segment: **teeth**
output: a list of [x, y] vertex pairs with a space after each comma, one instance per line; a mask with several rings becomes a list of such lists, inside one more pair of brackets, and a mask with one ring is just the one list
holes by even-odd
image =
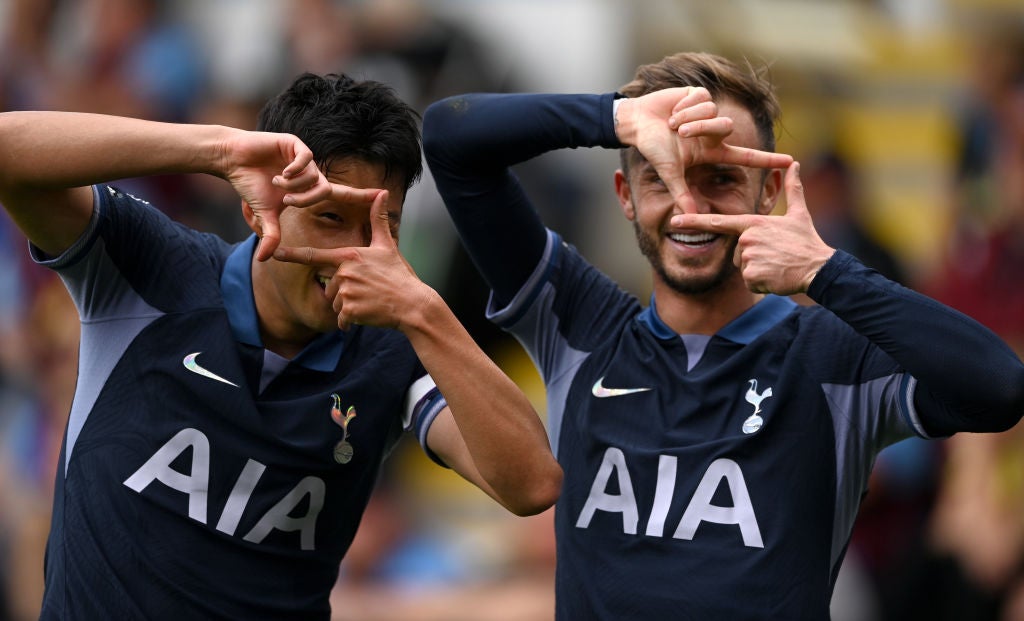
[[668, 236], [675, 241], [687, 244], [702, 244], [712, 241], [716, 236], [715, 234], [703, 232], [705, 233], [694, 233], [690, 234], [678, 233], [673, 233]]

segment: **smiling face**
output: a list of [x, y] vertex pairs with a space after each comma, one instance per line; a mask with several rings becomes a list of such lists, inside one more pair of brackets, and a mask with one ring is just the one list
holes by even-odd
[[[621, 205], [628, 219], [633, 222], [640, 250], [651, 264], [657, 287], [660, 283], [679, 293], [690, 295], [712, 292], [727, 283], [744, 286], [738, 269], [732, 261], [737, 241], [736, 236], [718, 235], [704, 232], [673, 229], [670, 224], [670, 217], [682, 212], [653, 167], [644, 160], [630, 168], [627, 179], [620, 170], [616, 175], [616, 187]], [[693, 209], [698, 213], [743, 214], [755, 213], [768, 214], [772, 209], [782, 182], [779, 172], [726, 164], [700, 164], [686, 169], [685, 178], [696, 205]], [[763, 148], [750, 113], [729, 100], [719, 103], [719, 115], [732, 117], [735, 128], [725, 143], [740, 147]]]
[[[252, 262], [253, 286], [261, 332], [267, 347], [273, 350], [299, 350], [319, 334], [338, 330], [337, 317], [325, 292], [326, 282], [334, 275], [334, 268], [283, 262], [271, 259], [265, 262]], [[370, 204], [348, 204], [324, 201], [308, 207], [288, 207], [280, 213], [281, 246], [318, 248], [365, 247], [371, 242]], [[389, 212], [393, 238], [397, 241], [401, 211], [405, 196], [403, 184], [396, 180], [384, 180], [384, 166], [357, 159], [348, 158], [333, 162], [325, 175], [331, 182], [356, 188], [381, 188], [389, 191]]]

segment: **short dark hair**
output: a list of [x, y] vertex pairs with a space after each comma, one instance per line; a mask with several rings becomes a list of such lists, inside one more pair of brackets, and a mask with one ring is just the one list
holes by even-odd
[[305, 73], [295, 79], [290, 86], [267, 102], [259, 113], [257, 130], [293, 134], [303, 141], [312, 151], [319, 167], [325, 171], [333, 161], [344, 158], [354, 158], [384, 166], [385, 179], [398, 178], [406, 191], [421, 177], [423, 168], [418, 113], [399, 98], [391, 87], [376, 81], [357, 81], [344, 74], [321, 75]]
[[[756, 70], [748, 63], [746, 69], [723, 57], [707, 53], [684, 52], [668, 56], [658, 62], [639, 66], [633, 80], [619, 90], [626, 97], [638, 97], [648, 93], [668, 88], [690, 86], [707, 88], [714, 100], [731, 99], [750, 112], [761, 141], [761, 150], [775, 151], [775, 125], [781, 114], [781, 108], [771, 83], [766, 76], [766, 70]], [[627, 173], [631, 161], [641, 157], [635, 148], [629, 147], [621, 151], [622, 170]]]

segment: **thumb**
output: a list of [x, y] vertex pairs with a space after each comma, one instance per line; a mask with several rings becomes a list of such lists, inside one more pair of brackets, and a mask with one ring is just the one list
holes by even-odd
[[277, 214], [270, 210], [260, 212], [257, 217], [259, 222], [260, 230], [258, 233], [260, 238], [256, 251], [256, 259], [259, 261], [265, 261], [273, 256], [274, 251], [278, 246], [280, 242], [280, 232]]
[[395, 243], [391, 233], [390, 219], [390, 215], [387, 209], [389, 198], [389, 193], [385, 190], [381, 190], [377, 195], [371, 206], [370, 213], [371, 235], [370, 246], [381, 246], [394, 247]]
[[800, 166], [798, 162], [794, 161], [787, 169], [785, 180], [786, 202], [786, 217], [797, 217], [810, 218], [806, 205], [802, 183], [799, 177], [799, 172]]
[[681, 208], [684, 213], [695, 213], [697, 210], [695, 200], [686, 182], [684, 174], [677, 174], [676, 170], [672, 169], [665, 174], [661, 174], [661, 178], [671, 194], [675, 203]]

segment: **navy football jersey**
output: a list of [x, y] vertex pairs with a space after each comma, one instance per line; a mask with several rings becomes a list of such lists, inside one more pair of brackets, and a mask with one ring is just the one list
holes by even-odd
[[835, 578], [877, 453], [885, 446], [909, 436], [942, 437], [960, 431], [1000, 431], [1017, 423], [1024, 408], [1024, 364], [999, 338], [969, 318], [876, 274], [840, 250], [817, 273], [807, 293], [819, 306], [799, 306], [788, 298], [768, 295], [712, 336], [674, 333], [659, 317], [655, 298], [645, 307], [546, 228], [510, 167], [555, 149], [586, 147], [621, 148], [613, 126], [614, 95], [529, 94], [467, 94], [433, 103], [424, 114], [424, 150], [433, 175], [466, 249], [493, 292], [487, 315], [523, 343], [546, 384], [549, 436], [564, 473], [562, 494], [556, 505], [556, 608], [559, 621], [591, 620], [826, 619]]
[[432, 419], [445, 404], [404, 336], [397, 331], [360, 327], [320, 336], [291, 361], [264, 350], [260, 338], [249, 270], [256, 237], [234, 246], [176, 223], [146, 203], [109, 186], [95, 186], [94, 216], [85, 235], [63, 255], [51, 259], [32, 249], [36, 260], [57, 270], [75, 300], [83, 323], [79, 378], [57, 474], [52, 527], [46, 554], [46, 588], [42, 619], [328, 619], [330, 592], [384, 459], [405, 429], [417, 429], [422, 442]]
[[[677, 335], [659, 319], [655, 300], [646, 309], [551, 232], [547, 254], [535, 277], [505, 309], [490, 309], [490, 317], [518, 337], [546, 380], [550, 439], [565, 473], [562, 495], [556, 506], [558, 619], [826, 619], [831, 588], [878, 450], [921, 429], [909, 402], [913, 383], [891, 359], [824, 308], [799, 306], [787, 298], [768, 296], [713, 336]], [[765, 576], [786, 576], [785, 588], [769, 589]]]

